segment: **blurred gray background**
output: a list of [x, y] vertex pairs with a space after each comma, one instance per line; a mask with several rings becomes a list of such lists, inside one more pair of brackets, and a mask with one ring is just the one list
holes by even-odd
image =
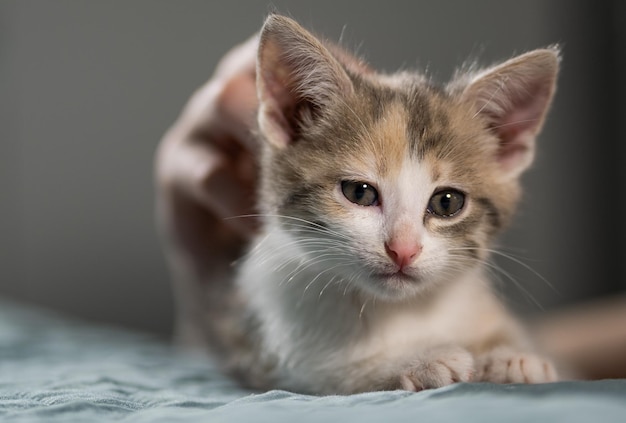
[[337, 1], [220, 1], [2, 1], [0, 8], [0, 296], [43, 305], [92, 320], [169, 334], [173, 312], [168, 277], [153, 223], [152, 157], [162, 134], [175, 119], [190, 94], [209, 77], [222, 54], [260, 28], [265, 14], [274, 9], [291, 16], [321, 34], [355, 48], [377, 68], [428, 67], [437, 79], [445, 81], [459, 63], [473, 56], [486, 63], [552, 43], [561, 43], [564, 57], [558, 94], [539, 143], [537, 161], [525, 178], [526, 198], [515, 224], [500, 244], [553, 285], [512, 260], [498, 259], [498, 263], [520, 283], [522, 290], [503, 275], [499, 285], [517, 311], [532, 313], [626, 290], [626, 178], [625, 111], [626, 2], [612, 1]]

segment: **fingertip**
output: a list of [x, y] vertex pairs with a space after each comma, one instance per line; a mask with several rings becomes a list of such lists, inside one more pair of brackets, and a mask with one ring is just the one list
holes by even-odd
[[221, 125], [248, 149], [253, 152], [258, 150], [258, 143], [254, 135], [257, 127], [257, 121], [256, 117], [258, 106], [258, 101], [256, 91], [256, 83], [255, 78], [245, 74], [233, 77], [225, 84], [219, 95], [217, 101], [222, 119]]
[[235, 73], [250, 73], [254, 75], [256, 68], [256, 59], [259, 40], [258, 32], [244, 42], [235, 46], [221, 59], [216, 68], [215, 73], [215, 77], [227, 77]]

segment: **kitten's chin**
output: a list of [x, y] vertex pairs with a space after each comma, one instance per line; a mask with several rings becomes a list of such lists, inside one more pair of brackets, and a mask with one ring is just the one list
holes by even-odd
[[416, 296], [423, 292], [426, 287], [426, 283], [420, 277], [401, 272], [395, 272], [391, 273], [373, 273], [370, 277], [368, 283], [367, 290], [379, 297], [389, 300], [402, 300]]

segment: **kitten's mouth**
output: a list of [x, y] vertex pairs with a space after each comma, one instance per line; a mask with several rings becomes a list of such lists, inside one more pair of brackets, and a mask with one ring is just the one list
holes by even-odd
[[375, 273], [376, 277], [384, 282], [384, 283], [394, 285], [400, 284], [415, 283], [419, 281], [416, 277], [406, 273], [402, 269], [398, 269], [400, 270], [389, 272], [385, 272]]
[[[415, 269], [380, 269], [370, 274], [368, 285], [374, 290], [375, 294], [390, 300], [406, 298], [414, 294], [423, 288], [423, 279]], [[414, 270], [416, 273], [409, 273], [408, 270]]]

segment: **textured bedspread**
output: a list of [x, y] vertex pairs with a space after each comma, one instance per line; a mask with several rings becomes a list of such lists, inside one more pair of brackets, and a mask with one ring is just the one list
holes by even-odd
[[570, 382], [536, 386], [475, 384], [462, 384], [420, 393], [384, 392], [347, 396], [313, 397], [278, 391], [255, 393], [239, 389], [231, 381], [217, 373], [205, 359], [176, 352], [160, 341], [146, 335], [80, 323], [51, 314], [0, 302], [0, 422], [43, 421], [47, 422], [102, 421], [165, 422], [211, 421], [290, 422], [304, 423], [309, 421], [370, 422], [420, 421], [427, 422], [539, 422], [626, 422], [626, 381]]

